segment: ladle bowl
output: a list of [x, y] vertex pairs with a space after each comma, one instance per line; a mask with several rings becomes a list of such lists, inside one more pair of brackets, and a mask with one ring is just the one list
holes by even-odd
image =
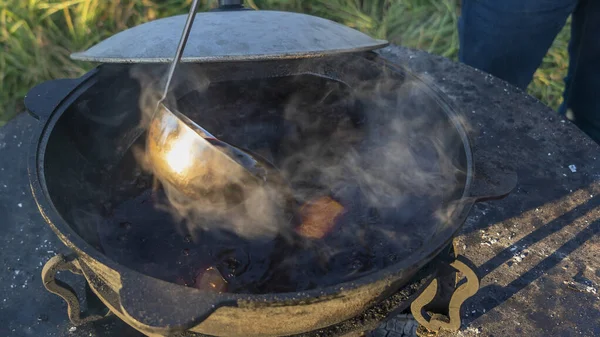
[[291, 190], [276, 167], [264, 158], [246, 149], [241, 149], [221, 141], [186, 116], [176, 111], [171, 110], [161, 103], [150, 122], [146, 145], [146, 162], [152, 172], [167, 188], [171, 187], [185, 197], [212, 207], [211, 210], [218, 213], [227, 211], [243, 202], [250, 196], [257, 196], [256, 189], [268, 189], [273, 193], [278, 191], [284, 198], [291, 199]]
[[[195, 16], [199, 1], [193, 0], [190, 8], [178, 47], [167, 74], [164, 92], [150, 121], [147, 145], [147, 159], [153, 174], [180, 196], [203, 202], [213, 214], [227, 211], [245, 201], [251, 196], [263, 198], [279, 191], [288, 191], [281, 176], [272, 164], [243, 150], [219, 140], [183, 114], [169, 109], [165, 104], [171, 81], [178, 63], [181, 59]], [[294, 204], [290, 193], [284, 193], [284, 200], [281, 204], [290, 207]]]

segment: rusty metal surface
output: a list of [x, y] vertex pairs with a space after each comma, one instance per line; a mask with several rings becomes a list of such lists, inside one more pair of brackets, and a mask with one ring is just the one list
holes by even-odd
[[[388, 47], [381, 53], [417, 71], [427, 71], [428, 75], [465, 114], [476, 134], [473, 138], [476, 147], [490, 149], [491, 153], [484, 159], [502, 165], [515, 165], [519, 174], [519, 186], [506, 200], [477, 204], [460, 237], [464, 255], [476, 264], [482, 277], [481, 290], [464, 304], [462, 314], [463, 327], [458, 333], [437, 336], [598, 336], [600, 268], [598, 260], [600, 221], [600, 148], [572, 125], [532, 98], [490, 76], [444, 59], [398, 47]], [[67, 252], [39, 215], [29, 191], [24, 150], [30, 139], [31, 127], [36, 121], [23, 113], [0, 130], [0, 217], [3, 221], [0, 285], [0, 336], [140, 336], [115, 319], [102, 324], [74, 328], [67, 319], [65, 301], [45, 290], [39, 277], [43, 263], [56, 253]], [[397, 336], [405, 323], [399, 319], [387, 323], [375, 332], [377, 336]], [[573, 172], [568, 165], [575, 165]]]
[[[269, 60], [318, 57], [328, 55], [371, 50], [387, 46], [387, 41], [374, 39], [363, 33], [329, 20], [300, 13], [260, 10], [197, 13], [181, 62], [223, 62]], [[187, 15], [178, 15], [149, 22], [123, 31], [104, 40], [85, 51], [72, 54], [72, 58], [77, 60], [108, 63], [167, 63], [172, 60]]]

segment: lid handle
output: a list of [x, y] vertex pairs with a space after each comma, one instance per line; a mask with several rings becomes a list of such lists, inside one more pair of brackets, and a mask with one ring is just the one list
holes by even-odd
[[218, 0], [219, 8], [223, 10], [224, 9], [239, 9], [243, 8], [243, 0]]
[[218, 0], [219, 6], [231, 6], [236, 5], [240, 6], [243, 5], [243, 0]]

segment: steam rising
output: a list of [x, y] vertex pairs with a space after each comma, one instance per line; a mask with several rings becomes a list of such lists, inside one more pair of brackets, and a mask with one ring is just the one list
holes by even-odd
[[[255, 239], [272, 238], [278, 235], [289, 237], [292, 215], [288, 210], [284, 193], [289, 192], [271, 180], [264, 184], [257, 184], [253, 181], [249, 181], [243, 171], [226, 164], [222, 156], [215, 156], [215, 151], [206, 151], [191, 147], [190, 137], [196, 137], [191, 129], [181, 133], [181, 137], [172, 143], [172, 147], [166, 151], [165, 157], [159, 159], [167, 162], [173, 174], [196, 174], [194, 187], [201, 186], [201, 191], [180, 190], [172, 182], [169, 176], [161, 175], [157, 165], [162, 164], [152, 160], [148, 152], [140, 148], [134, 149], [136, 157], [145, 169], [154, 174], [157, 179], [155, 188], [162, 188], [167, 198], [167, 204], [159, 206], [171, 212], [173, 216], [185, 225], [185, 232], [196, 234], [198, 230], [221, 229], [233, 232], [242, 237]], [[143, 116], [142, 120], [147, 127], [154, 116], [160, 87], [146, 85], [141, 96], [140, 105]], [[172, 84], [175, 91], [182, 90], [186, 92], [202, 92], [209, 85], [204, 76], [193, 75], [178, 77]], [[149, 78], [154, 78], [143, 71], [133, 70], [133, 76], [139, 79], [140, 83], [150, 83]], [[189, 168], [193, 156], [207, 157], [202, 167]], [[170, 109], [178, 110], [177, 103], [170, 95], [164, 104]], [[168, 128], [168, 125], [160, 125]]]
[[[422, 83], [410, 78], [400, 81], [384, 71], [379, 77], [356, 82], [349, 87], [342, 83], [327, 81], [322, 92], [307, 94], [305, 89], [289, 95], [285, 105], [279, 112], [283, 119], [282, 136], [277, 143], [277, 151], [267, 147], [252, 148], [274, 162], [292, 188], [291, 193], [301, 204], [322, 195], [330, 195], [348, 209], [360, 208], [364, 212], [376, 210], [383, 222], [409, 221], [423, 215], [434, 216], [451, 195], [456, 194], [459, 185], [457, 179], [461, 169], [457, 163], [458, 152], [462, 144], [451, 124], [439, 117], [439, 104], [424, 94]], [[138, 147], [135, 155], [144, 168], [155, 175], [157, 188], [164, 189], [167, 203], [161, 206], [184, 224], [183, 230], [190, 233], [200, 233], [204, 230], [224, 230], [249, 239], [268, 239], [278, 235], [291, 239], [296, 223], [292, 222], [283, 202], [282, 192], [277, 185], [242, 186], [244, 198], [242, 204], [226, 209], [216, 208], [213, 203], [192, 198], [173, 187], [166, 178], [157, 175], [143, 148]], [[210, 86], [209, 78], [188, 65], [182, 65], [174, 77], [174, 89], [165, 104], [184, 113], [201, 125], [224, 125], [213, 122], [220, 118], [218, 109], [209, 112], [193, 110], [208, 108], [201, 105], [180, 104], [176, 98], [191, 92], [204, 93]], [[161, 95], [159, 81], [162, 69], [134, 67], [131, 74], [141, 83], [140, 107], [142, 114], [142, 127], [147, 127]], [[366, 229], [351, 218], [366, 215], [351, 212], [337, 235], [357, 237], [358, 233], [369, 230], [402, 244], [407, 244], [388, 226]], [[263, 137], [265, 132], [259, 131], [268, 125], [255, 124], [241, 116], [237, 123], [247, 123], [247, 131], [258, 125], [259, 132], [251, 133], [253, 137]], [[185, 161], [185, 144], [179, 144], [182, 148], [168, 161]], [[323, 253], [330, 257], [339, 252], [330, 246]], [[212, 133], [227, 136], [226, 130], [208, 129]], [[234, 139], [244, 139], [243, 135], [229, 135]], [[210, 189], [210, 179], [206, 179], [207, 189]], [[240, 177], [230, 176], [234, 181]], [[230, 95], [235, 99], [236, 93]]]

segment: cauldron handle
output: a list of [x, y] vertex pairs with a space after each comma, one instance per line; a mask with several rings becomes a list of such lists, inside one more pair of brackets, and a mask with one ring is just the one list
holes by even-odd
[[502, 199], [509, 195], [516, 187], [518, 183], [518, 176], [515, 169], [500, 159], [500, 155], [482, 146], [475, 145], [471, 147], [472, 153], [474, 174], [469, 192], [469, 197], [473, 198], [475, 203], [491, 200], [497, 200]]
[[147, 329], [155, 329], [157, 333], [165, 333], [166, 329], [170, 333], [186, 331], [196, 326], [205, 320], [215, 311], [221, 307], [230, 306], [237, 306], [237, 300], [233, 294], [211, 292], [183, 286], [150, 277], [131, 271], [122, 270], [120, 274], [122, 287], [119, 291], [119, 295], [122, 312], [127, 318], [134, 321], [138, 324], [148, 327]]
[[64, 299], [68, 306], [68, 316], [71, 322], [76, 326], [78, 326], [102, 319], [111, 314], [108, 308], [104, 308], [106, 313], [102, 314], [92, 314], [88, 312], [81, 312], [80, 307], [81, 307], [79, 299], [75, 291], [72, 287], [56, 278], [57, 271], [68, 271], [74, 274], [82, 275], [77, 258], [72, 255], [65, 256], [60, 254], [51, 258], [44, 266], [42, 272], [42, 279], [44, 286], [48, 291], [57, 295]]
[[24, 99], [24, 102], [27, 112], [35, 118], [39, 120], [47, 120], [54, 110], [64, 101], [81, 85], [98, 72], [98, 67], [79, 78], [69, 79], [60, 79], [47, 81], [37, 85], [28, 91]]

